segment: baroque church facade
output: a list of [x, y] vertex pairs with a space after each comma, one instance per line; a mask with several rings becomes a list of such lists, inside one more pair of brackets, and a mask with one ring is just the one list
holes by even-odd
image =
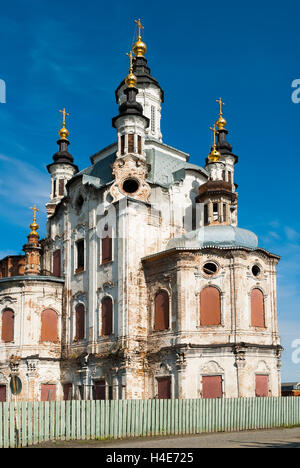
[[64, 109], [62, 128], [59, 132], [58, 149], [47, 168], [51, 179], [51, 190], [47, 210], [47, 237], [39, 239], [35, 208], [28, 241], [23, 248], [25, 256], [10, 256], [0, 261], [0, 401], [10, 401], [12, 397], [9, 386], [11, 375], [18, 375], [23, 385], [17, 400], [108, 399], [189, 398], [280, 396], [280, 359], [282, 350], [278, 333], [276, 297], [276, 267], [280, 258], [258, 246], [256, 234], [238, 227], [238, 197], [234, 170], [238, 159], [227, 140], [228, 132], [220, 98], [219, 117], [212, 129], [214, 142], [204, 167], [189, 163], [189, 154], [163, 143], [160, 124], [164, 93], [159, 83], [152, 75], [146, 59], [146, 46], [141, 37], [141, 25], [139, 21], [139, 34], [130, 57], [130, 73], [115, 92], [119, 111], [112, 121], [117, 141], [92, 156], [90, 166], [80, 172], [70, 152]]

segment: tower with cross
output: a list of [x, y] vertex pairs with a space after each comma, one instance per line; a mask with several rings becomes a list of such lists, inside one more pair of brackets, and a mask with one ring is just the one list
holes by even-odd
[[29, 242], [23, 246], [23, 250], [25, 253], [25, 269], [24, 271], [25, 275], [39, 275], [41, 267], [40, 266], [40, 253], [41, 249], [39, 241], [39, 236], [38, 232], [39, 226], [37, 223], [37, 214], [39, 211], [35, 203], [34, 206], [29, 209], [33, 211], [33, 220], [30, 226], [31, 231], [27, 237]]
[[65, 195], [65, 188], [66, 184], [75, 174], [78, 171], [78, 167], [74, 164], [74, 160], [68, 149], [70, 142], [68, 138], [69, 132], [66, 126], [66, 117], [70, 115], [70, 113], [66, 111], [65, 107], [59, 111], [62, 115], [62, 126], [58, 133], [59, 135], [59, 139], [57, 143], [59, 147], [58, 151], [53, 156], [53, 162], [46, 167], [51, 176], [51, 194], [49, 202], [47, 204], [47, 213], [49, 217], [54, 211], [56, 206], [62, 199]]

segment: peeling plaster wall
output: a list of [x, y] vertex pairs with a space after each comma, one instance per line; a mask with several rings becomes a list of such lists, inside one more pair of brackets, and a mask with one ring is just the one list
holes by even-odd
[[[23, 382], [23, 392], [18, 396], [18, 400], [40, 400], [40, 383], [60, 383], [60, 368], [62, 333], [62, 303], [63, 285], [61, 281], [57, 280], [52, 281], [48, 280], [31, 279], [24, 277], [19, 279], [0, 281], [0, 302], [1, 312], [7, 307], [14, 311], [14, 343], [0, 343], [0, 371], [8, 384], [11, 373], [16, 371]], [[58, 314], [58, 343], [44, 343], [40, 342], [41, 324], [41, 315], [44, 309], [52, 309]], [[17, 358], [17, 364], [10, 365], [12, 355]], [[9, 400], [11, 397], [10, 392], [6, 392]], [[58, 398], [61, 393], [58, 386]], [[0, 320], [0, 329], [3, 324]]]

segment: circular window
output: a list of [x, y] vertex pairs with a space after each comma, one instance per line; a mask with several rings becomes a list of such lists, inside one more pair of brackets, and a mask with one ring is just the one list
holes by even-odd
[[252, 268], [252, 273], [255, 277], [259, 277], [261, 274], [261, 269], [258, 265], [254, 265]]
[[139, 186], [139, 182], [135, 179], [126, 179], [123, 184], [123, 189], [126, 193], [130, 193], [130, 194], [134, 193], [138, 190]]
[[218, 268], [216, 264], [211, 262], [207, 262], [209, 263], [205, 263], [203, 267], [203, 270], [206, 275], [214, 275], [217, 271]]

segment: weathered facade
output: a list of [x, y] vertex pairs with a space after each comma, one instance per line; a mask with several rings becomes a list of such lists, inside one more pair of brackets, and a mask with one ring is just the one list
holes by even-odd
[[9, 379], [12, 374], [18, 374], [24, 386], [18, 400], [89, 398], [181, 398], [280, 396], [280, 362], [281, 348], [278, 333], [276, 301], [276, 266], [280, 258], [259, 247], [256, 235], [238, 227], [238, 205], [234, 173], [237, 158], [226, 138], [228, 133], [220, 99], [220, 115], [213, 129], [215, 141], [204, 168], [188, 163], [189, 155], [162, 142], [160, 123], [164, 93], [156, 79], [152, 77], [145, 57], [146, 47], [139, 37], [133, 48], [135, 57], [127, 77], [115, 91], [119, 112], [112, 122], [117, 134], [117, 142], [91, 156], [91, 166], [79, 172], [69, 151], [68, 131], [65, 126], [65, 113], [58, 143], [59, 149], [48, 168], [51, 178], [51, 191], [48, 205], [47, 237], [39, 242], [35, 220], [24, 251], [23, 268], [14, 275], [4, 274], [0, 280], [1, 323], [0, 364], [0, 398], [10, 400]]

